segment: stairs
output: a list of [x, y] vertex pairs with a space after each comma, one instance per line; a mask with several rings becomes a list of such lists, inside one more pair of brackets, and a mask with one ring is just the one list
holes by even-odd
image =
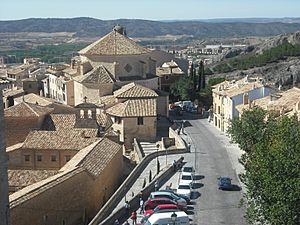
[[140, 142], [140, 144], [145, 155], [146, 156], [151, 153], [154, 152], [156, 152], [158, 149], [156, 145], [158, 144], [156, 142], [152, 143], [154, 142]]

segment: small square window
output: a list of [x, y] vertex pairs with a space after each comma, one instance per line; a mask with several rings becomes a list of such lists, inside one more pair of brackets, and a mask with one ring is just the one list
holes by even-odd
[[24, 156], [25, 158], [25, 162], [29, 162], [30, 160], [30, 155], [26, 155]]
[[137, 124], [139, 125], [143, 125], [144, 124], [143, 121], [143, 117], [138, 117], [137, 120]]
[[37, 161], [40, 161], [38, 162], [42, 161], [42, 155], [37, 155]]
[[66, 162], [70, 161], [71, 157], [72, 156], [68, 155], [66, 157], [65, 155], [65, 160]]
[[56, 155], [52, 155], [51, 157], [51, 161], [54, 162], [56, 161]]

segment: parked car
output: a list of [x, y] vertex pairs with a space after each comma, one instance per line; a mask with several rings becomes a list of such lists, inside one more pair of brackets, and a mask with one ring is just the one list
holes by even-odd
[[167, 198], [172, 200], [176, 202], [179, 208], [185, 210], [187, 209], [187, 204], [186, 200], [172, 193], [163, 191], [158, 191], [156, 192], [152, 192], [149, 197], [149, 199], [160, 198]]
[[180, 182], [179, 183], [185, 184], [190, 186], [191, 187], [192, 187], [194, 182], [192, 174], [182, 174], [180, 178]]
[[150, 210], [148, 209], [153, 209], [159, 205], [168, 204], [173, 204], [177, 205], [177, 202], [168, 198], [162, 197], [158, 197], [156, 198], [149, 199], [144, 203], [144, 207], [145, 211]]
[[182, 169], [182, 175], [192, 175], [194, 178], [195, 172], [195, 171], [193, 167], [194, 166], [189, 165], [185, 165]]
[[160, 204], [162, 205], [158, 205], [153, 209], [149, 209], [144, 212], [144, 216], [146, 216], [144, 217], [152, 215], [154, 213], [171, 212], [180, 211], [177, 205], [175, 204]]
[[182, 109], [184, 110], [188, 110], [186, 109], [193, 106], [193, 102], [191, 101], [183, 101], [182, 104]]
[[[174, 212], [156, 213], [151, 215], [145, 224], [146, 225], [163, 225], [167, 224], [184, 225], [189, 225], [190, 223], [188, 215], [184, 212], [180, 211], [178, 212]], [[172, 214], [177, 214], [175, 215], [176, 219], [176, 221], [175, 224], [172, 220]]]
[[179, 183], [177, 190], [177, 193], [181, 195], [183, 195], [189, 198], [190, 200], [191, 196], [191, 186], [185, 183]]
[[232, 189], [231, 178], [226, 176], [222, 176], [218, 178], [218, 188], [222, 190], [230, 190]]
[[174, 191], [175, 190], [170, 189], [166, 189], [164, 190], [160, 190], [163, 191], [173, 193], [173, 194], [186, 200], [187, 203], [190, 203], [190, 198], [184, 195], [179, 194]]

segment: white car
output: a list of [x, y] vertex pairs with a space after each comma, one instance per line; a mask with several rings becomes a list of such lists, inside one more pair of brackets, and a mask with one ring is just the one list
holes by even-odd
[[192, 174], [187, 174], [189, 175], [182, 174], [180, 178], [180, 179], [179, 183], [189, 185], [191, 187], [192, 187], [194, 182]]
[[190, 200], [191, 196], [191, 186], [189, 184], [183, 183], [179, 183], [177, 190], [177, 194], [178, 194], [188, 197]]
[[194, 178], [195, 171], [193, 167], [194, 166], [189, 165], [185, 165], [182, 169], [182, 175], [192, 175]]

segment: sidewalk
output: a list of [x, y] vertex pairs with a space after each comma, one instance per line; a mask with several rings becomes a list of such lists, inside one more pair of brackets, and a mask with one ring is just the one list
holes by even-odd
[[[156, 172], [157, 166], [157, 159], [155, 158], [150, 162], [129, 190], [125, 196], [119, 203], [116, 207], [113, 212], [114, 214], [119, 208], [124, 207], [125, 201], [129, 201], [137, 194], [143, 189], [144, 179], [146, 179], [146, 185], [150, 184], [149, 183], [149, 176], [150, 170], [152, 175], [152, 181], [155, 176], [156, 176], [157, 170]], [[166, 158], [167, 160], [167, 165], [171, 165], [172, 164], [174, 160], [178, 160], [180, 156], [177, 154], [173, 154], [175, 155], [159, 156], [158, 159], [160, 163], [160, 173], [162, 173], [166, 168]]]

